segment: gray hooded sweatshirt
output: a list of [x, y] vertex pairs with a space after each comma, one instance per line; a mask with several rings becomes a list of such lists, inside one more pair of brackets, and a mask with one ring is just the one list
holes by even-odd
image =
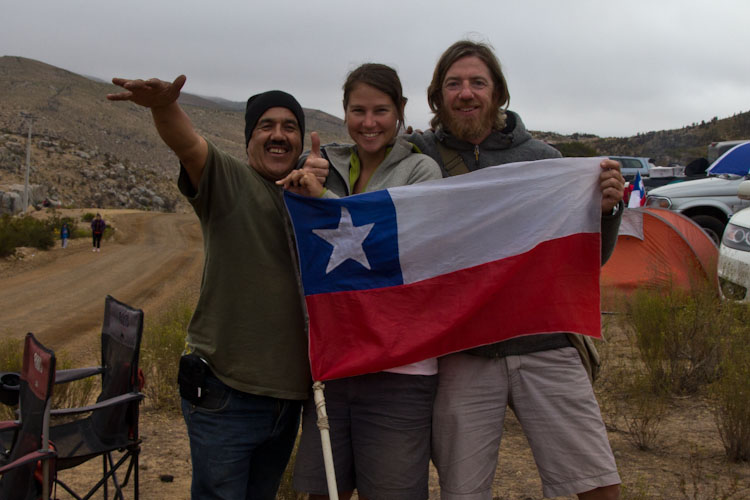
[[[420, 182], [443, 178], [440, 168], [430, 157], [423, 154], [416, 154], [413, 144], [409, 143], [402, 137], [398, 137], [394, 143], [391, 150], [369, 179], [365, 191], [374, 191], [394, 187], [414, 184]], [[327, 190], [323, 197], [334, 198], [352, 195], [349, 176], [351, 153], [357, 146], [331, 144], [323, 147], [322, 151], [332, 167], [325, 184]]]
[[[417, 133], [405, 136], [407, 140], [415, 145], [424, 153], [430, 156], [440, 165], [444, 176], [448, 176], [438, 147], [438, 143], [459, 154], [469, 171], [507, 163], [557, 158], [563, 157], [559, 151], [543, 142], [532, 138], [518, 115], [511, 111], [507, 111], [506, 126], [502, 131], [494, 131], [483, 141], [477, 145], [458, 139], [439, 126], [436, 131], [428, 131], [422, 134]], [[565, 333], [530, 335], [472, 349], [465, 352], [485, 357], [499, 357], [528, 354], [545, 350], [571, 346], [570, 341]], [[602, 264], [609, 258], [614, 248], [622, 215], [622, 201], [615, 215], [602, 216], [601, 236], [602, 246]]]

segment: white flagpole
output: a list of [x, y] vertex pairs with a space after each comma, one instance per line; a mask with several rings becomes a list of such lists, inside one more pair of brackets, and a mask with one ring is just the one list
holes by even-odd
[[313, 387], [317, 418], [317, 423], [321, 436], [322, 447], [326, 476], [330, 500], [339, 500], [331, 447], [328, 419], [325, 406], [324, 385], [321, 381], [315, 381]]

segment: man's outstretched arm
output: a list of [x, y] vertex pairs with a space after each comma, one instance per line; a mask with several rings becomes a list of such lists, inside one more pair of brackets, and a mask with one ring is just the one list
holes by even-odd
[[146, 80], [131, 80], [120, 78], [113, 78], [112, 82], [126, 90], [120, 93], [107, 95], [107, 99], [115, 101], [130, 101], [150, 109], [158, 132], [165, 144], [174, 151], [184, 167], [193, 186], [197, 189], [207, 157], [208, 149], [206, 141], [195, 131], [189, 118], [177, 102], [182, 87], [187, 79], [184, 75], [180, 75], [171, 83], [156, 79]]

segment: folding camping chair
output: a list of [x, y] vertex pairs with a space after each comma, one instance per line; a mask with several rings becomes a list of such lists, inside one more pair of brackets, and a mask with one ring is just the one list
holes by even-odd
[[[122, 490], [133, 475], [133, 498], [138, 499], [138, 461], [141, 441], [138, 432], [139, 403], [145, 397], [140, 391], [140, 376], [138, 366], [140, 345], [143, 326], [143, 313], [107, 295], [101, 339], [102, 363], [101, 367], [62, 371], [58, 373], [58, 383], [67, 382], [101, 373], [102, 389], [96, 403], [85, 407], [52, 410], [53, 417], [77, 415], [87, 413], [86, 417], [50, 427], [50, 437], [57, 450], [57, 471], [73, 468], [95, 457], [102, 456], [102, 477], [82, 497], [58, 477], [54, 482], [76, 499], [89, 498], [103, 486], [104, 499], [107, 498], [109, 481], [114, 486], [116, 498], [123, 498]], [[128, 464], [123, 481], [118, 480], [117, 473], [124, 464]]]
[[[51, 480], [54, 476], [54, 462], [55, 452], [50, 447], [48, 438], [51, 396], [55, 378], [55, 355], [36, 340], [32, 333], [28, 333], [25, 338], [22, 369], [19, 384], [19, 407], [20, 420], [14, 421], [0, 422], [0, 430], [3, 434], [14, 433], [9, 454], [0, 453], [0, 500], [26, 500], [49, 499], [51, 487]], [[41, 461], [41, 477], [37, 479], [38, 465]]]

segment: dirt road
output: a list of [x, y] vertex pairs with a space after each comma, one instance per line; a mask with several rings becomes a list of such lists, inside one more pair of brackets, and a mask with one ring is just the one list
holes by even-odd
[[21, 338], [29, 331], [34, 332], [42, 342], [56, 350], [66, 351], [77, 361], [98, 361], [99, 337], [106, 294], [144, 310], [148, 318], [171, 300], [199, 286], [202, 263], [202, 241], [198, 221], [194, 214], [172, 214], [131, 211], [103, 211], [107, 224], [115, 228], [113, 237], [103, 242], [101, 252], [93, 253], [89, 239], [76, 239], [65, 249], [57, 247], [50, 251], [29, 253], [22, 262], [0, 268], [0, 338]]

